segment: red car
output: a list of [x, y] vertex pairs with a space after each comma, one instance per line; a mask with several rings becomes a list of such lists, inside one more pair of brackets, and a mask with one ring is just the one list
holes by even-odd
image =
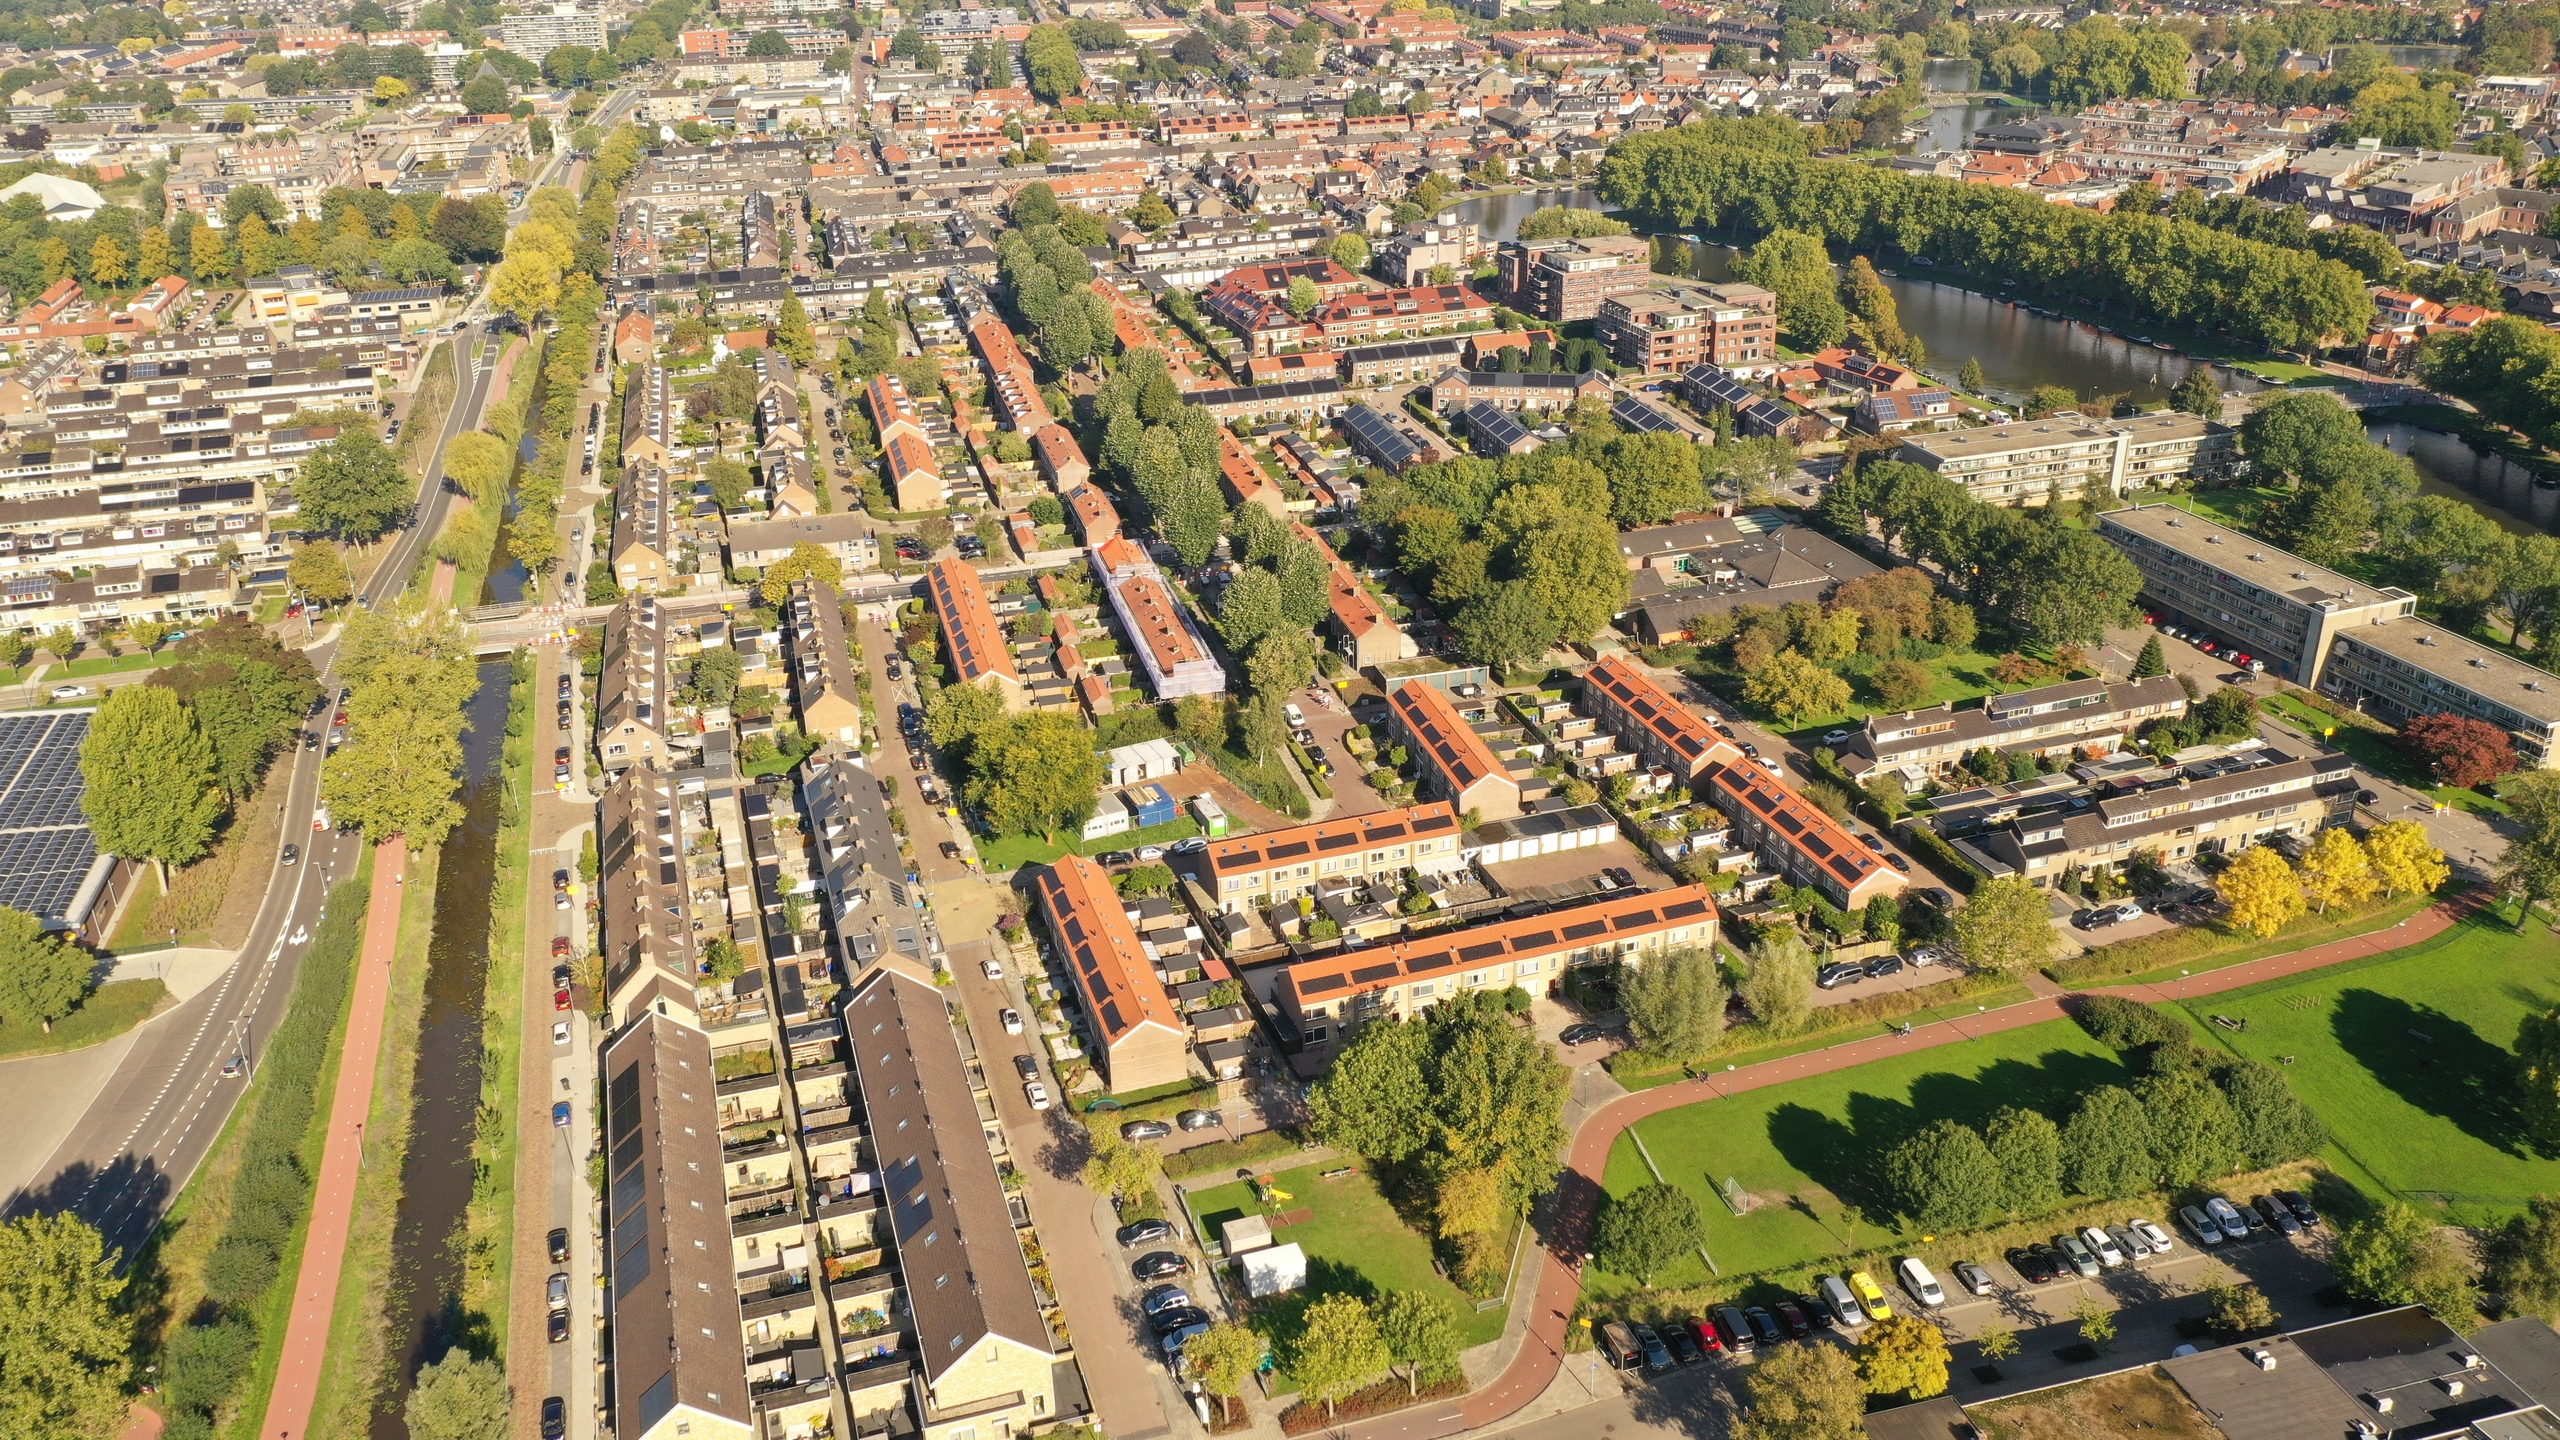
[[556, 989], [554, 997], [555, 1010], [564, 1012], [572, 1009], [572, 991], [567, 988]]
[[1718, 1332], [1710, 1321], [1702, 1316], [1688, 1321], [1688, 1328], [1692, 1331], [1701, 1350], [1708, 1354], [1720, 1353], [1724, 1347]]
[[571, 942], [568, 936], [555, 936], [552, 942], [552, 956], [556, 959], [568, 956], [571, 950]]

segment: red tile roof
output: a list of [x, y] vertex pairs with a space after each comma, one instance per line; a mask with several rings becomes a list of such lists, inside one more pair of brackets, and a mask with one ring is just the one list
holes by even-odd
[[1703, 885], [1633, 893], [1574, 908], [1468, 928], [1433, 932], [1425, 936], [1361, 950], [1350, 950], [1289, 966], [1280, 982], [1304, 1002], [1321, 1003], [1421, 979], [1461, 977], [1468, 969], [1610, 946], [1677, 928], [1714, 924], [1718, 918], [1711, 894]]
[[987, 599], [976, 570], [963, 560], [948, 559], [938, 562], [927, 576], [929, 593], [960, 683], [969, 683], [991, 674], [1019, 681], [1009, 645]]
[[1108, 1047], [1115, 1045], [1143, 1026], [1154, 1025], [1180, 1035], [1187, 1035], [1106, 871], [1081, 857], [1067, 856], [1034, 875], [1033, 890], [1048, 916], [1052, 931], [1065, 952], [1066, 967]]
[[1489, 778], [1507, 778], [1507, 772], [1483, 739], [1457, 712], [1449, 697], [1432, 685], [1417, 682], [1403, 685], [1390, 696], [1390, 704], [1407, 730], [1458, 794]]
[[1739, 748], [1718, 736], [1707, 722], [1672, 697], [1650, 678], [1620, 656], [1611, 654], [1592, 666], [1584, 675], [1586, 690], [1606, 697], [1606, 708], [1629, 718], [1690, 763], [1737, 764], [1743, 758]]

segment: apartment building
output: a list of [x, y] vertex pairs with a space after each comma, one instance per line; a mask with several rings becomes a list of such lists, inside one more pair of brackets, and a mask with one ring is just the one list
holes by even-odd
[[2367, 586], [2170, 504], [2115, 510], [2099, 517], [2098, 533], [2124, 553], [2144, 576], [2143, 594], [2154, 605], [2265, 662], [2271, 674], [2317, 690], [2333, 642], [2341, 635], [2377, 621], [2392, 621], [2414, 614], [2415, 598], [2404, 590]]
[[2070, 412], [2003, 425], [1909, 436], [1902, 443], [1896, 458], [1934, 470], [1966, 486], [1976, 499], [1999, 504], [2041, 504], [2051, 497], [2118, 496], [2133, 490], [2221, 474], [2237, 456], [2237, 433], [2219, 422], [2176, 412], [2157, 412], [2112, 421]]
[[1342, 882], [1363, 883], [1412, 869], [1428, 875], [1464, 868], [1457, 808], [1440, 800], [1399, 810], [1342, 818], [1212, 842], [1204, 856], [1207, 885], [1226, 914], [1262, 909], [1314, 892], [1319, 885]]
[[1701, 885], [1631, 893], [1537, 916], [1447, 930], [1290, 963], [1273, 982], [1273, 998], [1297, 1036], [1301, 1054], [1329, 1055], [1370, 1019], [1410, 1017], [1445, 999], [1473, 992], [1518, 987], [1537, 994], [1569, 969], [1616, 964], [1640, 966], [1650, 957], [1672, 949], [1712, 949], [1719, 919], [1711, 894]]
[[149, 571], [183, 570], [217, 564], [223, 541], [235, 543], [245, 557], [267, 557], [277, 550], [268, 530], [266, 493], [257, 481], [244, 479], [192, 485], [122, 482], [71, 495], [0, 500], [0, 579], [26, 578], [60, 569], [91, 569], [132, 564]]
[[1414, 657], [1420, 650], [1351, 569], [1315, 530], [1301, 524], [1292, 526], [1296, 534], [1316, 546], [1328, 564], [1328, 624], [1335, 649], [1357, 670]]
[[952, 683], [988, 685], [998, 693], [1011, 713], [1028, 708], [1028, 696], [1002, 625], [995, 616], [975, 568], [957, 558], [938, 561], [927, 576], [927, 590], [952, 667]]
[[1156, 566], [1137, 545], [1121, 536], [1089, 550], [1090, 562], [1156, 699], [1163, 702], [1191, 696], [1220, 696], [1226, 692], [1226, 675]]
[[781, 617], [789, 648], [794, 697], [805, 735], [857, 745], [861, 742], [860, 667], [851, 655], [838, 591], [820, 579], [795, 582]]
[[642, 594], [626, 600], [606, 616], [596, 703], [597, 747], [601, 763], [610, 773], [643, 764], [668, 764], [672, 723], [667, 623], [664, 608], [654, 595]]
[[1841, 747], [1840, 764], [1855, 777], [1887, 772], [1912, 789], [1952, 770], [1964, 757], [1987, 748], [2002, 755], [2098, 757], [2110, 753], [2144, 724], [2184, 714], [2190, 702], [2175, 676], [2164, 675], [2113, 683], [2097, 677], [1987, 697], [1979, 707], [1956, 708], [1953, 704], [1918, 711], [1870, 716], [1856, 737]]
[[2067, 792], [1980, 833], [1950, 841], [1995, 875], [2016, 874], [2048, 887], [2072, 870], [2121, 872], [2137, 851], [2152, 851], [2170, 863], [2203, 854], [2230, 853], [2280, 836], [2306, 837], [2349, 818], [2358, 784], [2350, 757], [2334, 751], [2300, 758], [2254, 744], [2220, 756], [2117, 780], [2103, 790]]
[[582, 11], [573, 4], [559, 3], [538, 7], [504, 17], [499, 25], [506, 48], [537, 64], [552, 50], [569, 45], [602, 50], [606, 45], [606, 17], [601, 11]]
[[1719, 735], [1708, 722], [1673, 697], [1622, 655], [1609, 655], [1590, 667], [1583, 675], [1582, 707], [1649, 767], [1665, 769], [1693, 788], [1699, 779], [1717, 768], [1741, 763], [1744, 757], [1736, 744]]
[[670, 476], [657, 463], [631, 460], [627, 459], [615, 491], [615, 506], [610, 558], [618, 584], [626, 594], [651, 593], [668, 584], [674, 572], [673, 497]]
[[1035, 873], [1031, 886], [1046, 926], [1062, 954], [1079, 1003], [1095, 1029], [1092, 1059], [1110, 1092], [1131, 1093], [1188, 1079], [1190, 1035], [1131, 917], [1129, 905], [1114, 890], [1110, 874], [1088, 860], [1070, 855]]
[[1642, 235], [1505, 242], [1496, 249], [1496, 263], [1505, 301], [1513, 308], [1553, 323], [1594, 319], [1605, 299], [1637, 293], [1650, 285], [1650, 241]]
[[2536, 768], [2560, 767], [2560, 677], [2418, 618], [2410, 617], [2347, 628], [2336, 634], [2318, 686], [2319, 691], [2398, 723], [2424, 715], [2452, 712], [2509, 731], [2522, 764]]
[[1480, 230], [1475, 224], [1459, 222], [1454, 211], [1407, 227], [1386, 241], [1377, 254], [1376, 273], [1394, 285], [1415, 285], [1427, 282], [1435, 269], [1446, 266], [1452, 274], [1467, 269], [1481, 248]]
[[1699, 364], [1712, 364], [1742, 377], [1759, 378], [1777, 369], [1776, 295], [1758, 286], [1740, 282], [1717, 285], [1654, 276], [1641, 291], [1604, 298], [1597, 309], [1596, 337], [1618, 363], [1650, 374], [1684, 372]]
[[1814, 887], [1839, 909], [1856, 911], [1877, 895], [1898, 895], [1910, 884], [1907, 876], [1886, 864], [1872, 849], [1815, 805], [1753, 764], [1720, 768], [1710, 775], [1705, 794], [1732, 822], [1736, 847], [1750, 849], [1792, 885]]
[[803, 545], [815, 546], [838, 562], [846, 576], [858, 575], [877, 566], [877, 546], [859, 513], [837, 513], [820, 515], [791, 515], [763, 521], [731, 520], [726, 529], [732, 568], [761, 570], [777, 564]]
[[1428, 791], [1449, 802], [1462, 813], [1473, 811], [1480, 820], [1506, 819], [1522, 813], [1521, 787], [1486, 741], [1458, 711], [1448, 695], [1430, 684], [1406, 684], [1394, 690], [1388, 700], [1391, 733], [1399, 742], [1411, 747]]

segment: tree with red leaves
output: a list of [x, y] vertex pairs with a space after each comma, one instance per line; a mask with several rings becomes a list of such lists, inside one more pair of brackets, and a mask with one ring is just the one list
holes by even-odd
[[2404, 749], [2443, 784], [2468, 788], [2513, 772], [2518, 764], [2511, 736], [2495, 725], [2448, 712], [2415, 718], [2403, 727], [2399, 738]]

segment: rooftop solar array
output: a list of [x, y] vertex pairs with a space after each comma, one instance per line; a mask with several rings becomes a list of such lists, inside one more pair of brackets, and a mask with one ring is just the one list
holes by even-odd
[[1399, 471], [1421, 453], [1423, 447], [1381, 413], [1364, 404], [1351, 406], [1337, 421], [1355, 445], [1390, 472]]
[[84, 786], [78, 758], [92, 711], [73, 711], [0, 715], [0, 903], [57, 925], [64, 922], [99, 854], [80, 803]]
[[1621, 394], [1614, 401], [1611, 412], [1613, 420], [1624, 430], [1639, 433], [1670, 433], [1684, 435], [1688, 433], [1676, 418], [1661, 408], [1630, 395]]
[[1459, 413], [1461, 421], [1480, 448], [1507, 453], [1530, 438], [1530, 432], [1514, 415], [1487, 402], [1476, 401]]

